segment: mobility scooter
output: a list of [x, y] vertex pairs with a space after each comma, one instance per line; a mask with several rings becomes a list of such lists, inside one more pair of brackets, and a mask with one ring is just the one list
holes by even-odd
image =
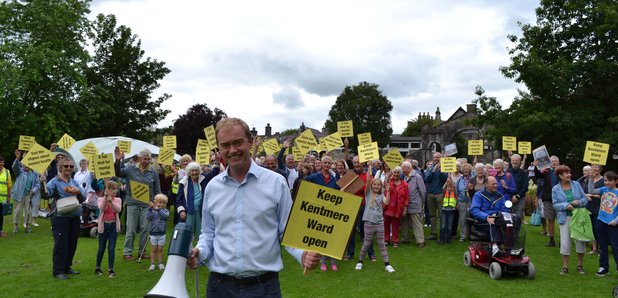
[[[473, 266], [488, 270], [490, 277], [495, 280], [500, 279], [504, 273], [521, 273], [530, 279], [534, 279], [536, 272], [535, 268], [529, 257], [524, 255], [525, 231], [521, 228], [520, 219], [514, 214], [506, 212], [502, 212], [495, 215], [495, 223], [502, 233], [503, 237], [502, 248], [498, 254], [492, 256], [492, 246], [490, 238], [490, 228], [488, 223], [482, 223], [472, 218], [467, 218], [470, 234], [470, 244], [467, 251], [464, 254], [464, 265], [469, 267]], [[513, 205], [508, 200], [505, 205], [509, 208]]]

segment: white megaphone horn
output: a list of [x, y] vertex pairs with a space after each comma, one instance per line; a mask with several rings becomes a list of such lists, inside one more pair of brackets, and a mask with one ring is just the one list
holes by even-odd
[[153, 289], [147, 293], [144, 297], [166, 297], [187, 298], [189, 297], [185, 282], [185, 271], [187, 260], [190, 256], [191, 246], [193, 235], [192, 227], [180, 221], [174, 228], [169, 247], [166, 267], [160, 279]]

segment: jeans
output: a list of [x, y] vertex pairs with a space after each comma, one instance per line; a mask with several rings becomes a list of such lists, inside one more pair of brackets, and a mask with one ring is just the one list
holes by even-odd
[[146, 243], [148, 236], [148, 221], [146, 217], [148, 208], [147, 206], [126, 205], [126, 232], [124, 246], [124, 255], [132, 255], [133, 251], [135, 236], [136, 232], [139, 236], [138, 253], [141, 253], [145, 248]]
[[446, 242], [450, 243], [452, 234], [452, 228], [454, 220], [455, 214], [455, 210], [441, 210], [440, 225], [440, 242]]
[[282, 297], [279, 280], [278, 276], [272, 278], [262, 282], [258, 282], [251, 285], [239, 285], [233, 282], [221, 278], [219, 274], [215, 273], [209, 275], [206, 292], [206, 297], [216, 298], [221, 297], [221, 298], [236, 297], [270, 297], [275, 298]]
[[597, 220], [595, 223], [595, 228], [597, 231], [598, 238], [597, 239], [598, 243], [599, 259], [599, 266], [609, 270], [608, 249], [608, 245], [611, 245], [613, 253], [614, 260], [618, 269], [618, 226], [611, 226], [601, 221]]
[[53, 255], [53, 275], [67, 273], [71, 266], [76, 249], [80, 227], [80, 220], [79, 216], [73, 217], [65, 217], [53, 216], [51, 220], [52, 231], [54, 240]]
[[104, 223], [104, 232], [98, 235], [99, 245], [97, 254], [96, 265], [97, 269], [101, 267], [102, 259], [105, 251], [106, 245], [108, 250], [108, 267], [111, 271], [114, 267], [115, 252], [116, 242], [118, 234], [116, 230], [116, 222], [110, 223]]

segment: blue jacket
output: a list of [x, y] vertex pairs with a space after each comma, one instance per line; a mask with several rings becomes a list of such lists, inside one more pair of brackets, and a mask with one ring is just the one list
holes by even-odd
[[336, 183], [337, 181], [334, 175], [330, 175], [330, 178], [328, 183], [327, 184], [321, 172], [317, 172], [306, 177], [305, 180], [309, 181], [316, 184], [339, 190], [340, 188]]
[[444, 190], [443, 187], [448, 177], [448, 173], [443, 173], [440, 171], [434, 171], [434, 165], [426, 170], [424, 176], [424, 180], [427, 185], [427, 193], [432, 194], [442, 194]]
[[16, 159], [15, 160], [12, 165], [12, 169], [16, 177], [17, 177], [11, 189], [11, 199], [18, 202], [22, 200], [23, 197], [27, 195], [24, 191], [26, 186], [25, 184], [29, 176], [31, 183], [30, 188], [30, 192], [32, 195], [31, 200], [41, 196], [39, 190], [40, 186], [39, 177], [37, 173], [32, 170], [26, 172], [20, 165], [20, 161]]
[[[566, 194], [562, 188], [561, 184], [559, 183], [552, 188], [552, 203], [554, 208], [557, 213], [557, 219], [560, 226], [566, 222], [567, 213], [567, 209], [566, 209], [569, 204], [567, 201]], [[580, 204], [577, 206], [572, 207], [586, 207], [587, 199], [583, 190], [580, 184], [576, 182], [570, 181], [571, 189], [573, 193], [573, 200], [578, 200]]]
[[487, 218], [490, 215], [501, 212], [509, 212], [509, 209], [505, 206], [506, 198], [499, 192], [490, 193], [486, 189], [482, 189], [484, 190], [477, 191], [473, 197], [470, 210], [470, 214], [476, 219], [485, 223]]
[[[517, 187], [516, 186], [514, 177], [508, 172], [506, 172], [501, 176], [496, 175], [496, 179], [498, 183], [498, 192], [502, 193], [503, 196], [509, 200], [516, 194]], [[507, 188], [503, 188], [502, 183], [502, 181], [505, 181]]]
[[456, 187], [457, 201], [463, 203], [469, 203], [470, 199], [468, 193], [468, 180], [472, 178], [472, 177], [465, 178], [463, 175], [457, 180]]
[[[201, 212], [202, 206], [200, 202], [200, 206], [194, 206], [194, 190], [193, 183], [189, 183], [190, 177], [187, 175], [179, 181], [179, 187], [175, 204], [177, 212], [185, 211], [188, 214], [194, 214], [196, 211]], [[219, 174], [220, 168], [215, 166], [212, 171], [205, 175], [201, 174], [198, 180], [200, 186], [200, 190], [203, 195], [206, 186], [210, 180]], [[203, 203], [203, 196], [201, 201]]]

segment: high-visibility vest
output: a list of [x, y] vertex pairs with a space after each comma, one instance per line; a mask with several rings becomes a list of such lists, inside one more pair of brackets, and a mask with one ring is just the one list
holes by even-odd
[[179, 185], [177, 182], [172, 182], [171, 186], [171, 190], [172, 194], [176, 194], [178, 193]]
[[0, 202], [2, 203], [6, 202], [6, 201], [8, 197], [8, 192], [9, 180], [10, 178], [8, 174], [8, 170], [5, 168], [3, 171], [4, 175], [0, 175]]
[[443, 200], [443, 205], [441, 205], [445, 208], [455, 208], [457, 199], [454, 192], [445, 192], [445, 194]]

